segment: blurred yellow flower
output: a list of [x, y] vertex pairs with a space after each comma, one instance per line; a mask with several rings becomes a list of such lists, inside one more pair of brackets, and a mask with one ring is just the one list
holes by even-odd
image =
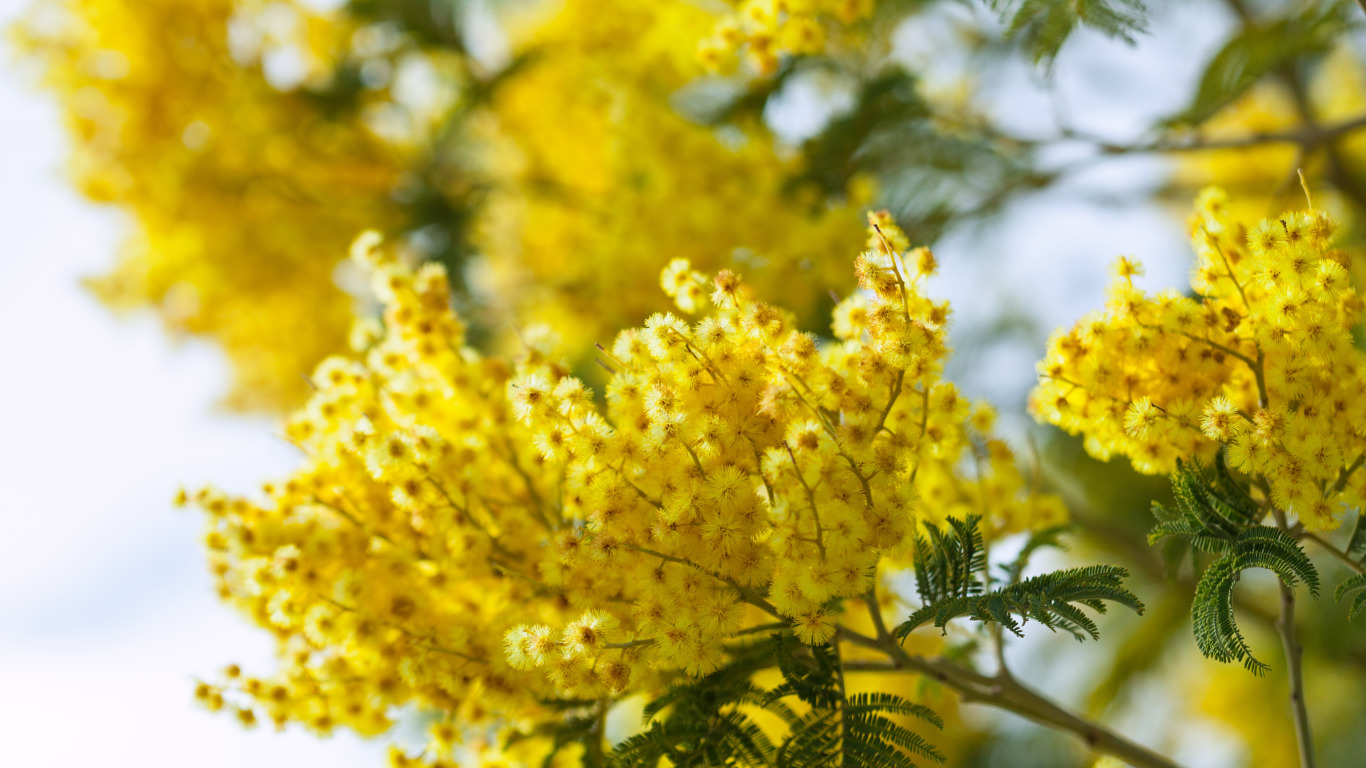
[[704, 271], [727, 267], [743, 272], [762, 299], [780, 300], [811, 327], [831, 291], [844, 292], [852, 283], [839, 255], [859, 231], [853, 209], [867, 200], [834, 206], [805, 190], [786, 189], [799, 167], [782, 157], [763, 126], [714, 130], [690, 122], [670, 108], [670, 95], [698, 73], [689, 47], [712, 17], [685, 2], [640, 3], [629, 0], [565, 0], [548, 19], [534, 14], [514, 25], [514, 50], [527, 52], [531, 62], [495, 92], [489, 138], [496, 148], [488, 174], [493, 181], [481, 229], [486, 259], [472, 280], [498, 321], [517, 325], [542, 323], [557, 330], [567, 347], [581, 350], [662, 307], [657, 287], [661, 267], [679, 258]]
[[132, 214], [133, 228], [114, 271], [92, 282], [100, 296], [114, 308], [156, 307], [166, 327], [176, 332], [215, 337], [234, 361], [236, 381], [228, 403], [235, 407], [284, 407], [303, 398], [304, 376], [321, 357], [343, 347], [352, 301], [333, 279], [338, 254], [363, 227], [395, 225], [401, 214], [392, 194], [404, 168], [403, 150], [376, 137], [367, 127], [359, 104], [329, 115], [321, 91], [347, 50], [354, 27], [337, 14], [322, 14], [291, 3], [242, 0], [149, 0], [132, 4], [115, 0], [62, 0], [34, 6], [17, 33], [29, 53], [45, 65], [44, 85], [58, 92], [73, 141], [70, 167], [81, 191], [95, 200], [112, 203]]

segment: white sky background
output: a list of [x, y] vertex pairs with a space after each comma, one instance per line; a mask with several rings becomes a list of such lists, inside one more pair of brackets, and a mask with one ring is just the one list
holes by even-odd
[[[172, 345], [148, 315], [116, 320], [78, 286], [78, 279], [108, 266], [121, 236], [119, 216], [80, 200], [62, 175], [65, 138], [51, 102], [29, 88], [9, 65], [0, 63], [0, 402], [7, 406], [0, 422], [0, 766], [312, 766], [379, 766], [381, 745], [342, 735], [324, 740], [296, 730], [280, 735], [267, 728], [244, 733], [228, 715], [212, 715], [192, 704], [193, 680], [235, 661], [261, 673], [272, 668], [270, 640], [215, 600], [205, 571], [197, 513], [174, 511], [168, 502], [178, 485], [211, 482], [239, 491], [289, 471], [297, 457], [264, 420], [214, 414], [213, 405], [228, 380], [222, 356], [204, 344]], [[1151, 207], [1107, 209], [1085, 199], [1080, 189], [1140, 188], [1160, 182], [1162, 168], [1153, 160], [1113, 165], [1065, 189], [1035, 197], [977, 236], [959, 236], [937, 249], [944, 269], [933, 290], [954, 301], [956, 329], [969, 334], [1007, 310], [1023, 311], [1044, 331], [1100, 304], [1109, 261], [1120, 252], [1144, 257], [1152, 286], [1184, 283], [1188, 260], [1181, 218]], [[1071, 41], [1057, 65], [1059, 81], [1082, 128], [1124, 140], [1157, 114], [1176, 110], [1188, 94], [1154, 84], [1191, 81], [1192, 72], [1216, 43], [1222, 29], [1179, 9], [1157, 19], [1157, 35], [1133, 50], [1088, 34]], [[967, 387], [1019, 412], [1043, 341], [997, 345], [975, 357]], [[998, 105], [1040, 136], [1051, 132], [1047, 100], [1020, 95], [1032, 86], [1023, 68], [1020, 81], [1000, 90]], [[27, 0], [0, 0], [0, 26], [14, 17]]]

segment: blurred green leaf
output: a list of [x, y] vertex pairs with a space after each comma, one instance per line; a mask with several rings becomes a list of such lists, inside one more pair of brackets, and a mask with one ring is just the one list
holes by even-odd
[[465, 45], [462, 15], [462, 0], [350, 0], [346, 6], [347, 11], [356, 18], [372, 22], [388, 22], [396, 25], [419, 45], [443, 48], [464, 53]]
[[1357, 591], [1357, 593], [1350, 606], [1348, 615], [1349, 619], [1354, 619], [1358, 615], [1366, 610], [1366, 574], [1356, 574], [1341, 583], [1335, 592], [1335, 601], [1341, 602], [1344, 597]]
[[1079, 26], [1091, 28], [1108, 36], [1132, 44], [1136, 41], [1136, 36], [1146, 31], [1147, 9], [1141, 0], [988, 0], [988, 5], [999, 14], [1008, 26], [1007, 36], [1020, 38], [1035, 63], [1050, 64], [1073, 31]]
[[1169, 119], [1168, 124], [1199, 124], [1236, 99], [1265, 76], [1294, 64], [1304, 57], [1326, 52], [1338, 37], [1349, 28], [1348, 15], [1350, 4], [1344, 0], [1335, 0], [1331, 2], [1309, 2], [1298, 5], [1286, 15], [1265, 21], [1246, 25], [1223, 46], [1206, 67], [1192, 102], [1185, 110]]
[[1160, 664], [1168, 649], [1168, 640], [1186, 625], [1188, 596], [1183, 592], [1167, 592], [1145, 615], [1142, 631], [1129, 634], [1116, 646], [1114, 659], [1086, 699], [1086, 710], [1094, 714], [1100, 714], [1118, 700], [1132, 680], [1152, 670]]
[[1031, 148], [1008, 139], [974, 118], [946, 114], [921, 96], [915, 75], [895, 66], [884, 70], [864, 83], [849, 111], [831, 120], [824, 129], [802, 146], [807, 168], [793, 182], [794, 187], [812, 183], [829, 197], [843, 195], [856, 174], [876, 174], [882, 200], [914, 242], [934, 242], [948, 226], [963, 218], [994, 212], [1017, 192], [1046, 186], [1053, 178], [1034, 169]]
[[1360, 562], [1366, 558], [1366, 512], [1358, 511], [1356, 522], [1346, 550], [1348, 556]]

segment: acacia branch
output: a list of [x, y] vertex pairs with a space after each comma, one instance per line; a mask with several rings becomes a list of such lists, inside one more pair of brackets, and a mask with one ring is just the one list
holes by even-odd
[[883, 652], [889, 657], [889, 663], [864, 662], [848, 669], [860, 671], [908, 671], [922, 674], [957, 692], [965, 702], [983, 704], [1014, 713], [1041, 725], [1073, 734], [1083, 740], [1092, 751], [1113, 756], [1136, 768], [1180, 768], [1176, 763], [1110, 730], [1105, 726], [1066, 709], [1010, 676], [987, 676], [942, 658], [908, 654], [883, 628], [876, 639], [840, 626], [836, 639]]
[[1325, 126], [1312, 123], [1307, 123], [1295, 129], [1257, 132], [1240, 137], [1217, 139], [1199, 137], [1175, 140], [1167, 138], [1136, 144], [1124, 144], [1110, 141], [1068, 130], [1063, 131], [1063, 138], [1084, 140], [1094, 144], [1102, 155], [1159, 154], [1228, 149], [1250, 148], [1266, 144], [1291, 144], [1310, 149], [1319, 147], [1334, 141], [1344, 135], [1366, 127], [1366, 113], [1353, 118]]
[[1278, 580], [1281, 610], [1276, 626], [1285, 652], [1290, 688], [1290, 700], [1300, 757], [1301, 768], [1314, 768], [1315, 762], [1309, 716], [1307, 710], [1301, 660], [1303, 648], [1298, 642], [1294, 622], [1295, 598], [1293, 588]]
[[[1280, 614], [1275, 624], [1285, 653], [1290, 691], [1289, 696], [1299, 752], [1301, 768], [1314, 768], [1315, 764], [1311, 727], [1306, 705], [1302, 666], [1303, 649], [1298, 640], [1294, 623], [1295, 601], [1294, 589], [1278, 578], [1280, 601]], [[1289, 532], [1286, 515], [1278, 508], [1272, 509], [1278, 527]]]
[[1366, 566], [1355, 560], [1345, 552], [1335, 546], [1327, 540], [1313, 533], [1301, 533], [1300, 538], [1312, 541], [1327, 553], [1347, 567], [1357, 573], [1366, 573]]

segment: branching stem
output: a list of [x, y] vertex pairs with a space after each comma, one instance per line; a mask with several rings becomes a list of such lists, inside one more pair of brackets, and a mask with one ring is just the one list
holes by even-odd
[[1299, 750], [1301, 768], [1314, 768], [1315, 764], [1310, 723], [1306, 705], [1301, 661], [1302, 649], [1298, 642], [1294, 622], [1295, 599], [1293, 589], [1283, 582], [1279, 582], [1281, 612], [1276, 624], [1285, 651], [1290, 687], [1290, 700]]
[[[1311, 727], [1305, 699], [1305, 691], [1302, 669], [1302, 647], [1298, 641], [1294, 620], [1295, 606], [1294, 589], [1278, 579], [1280, 598], [1280, 614], [1276, 622], [1276, 627], [1281, 639], [1285, 655], [1290, 689], [1289, 696], [1299, 751], [1301, 768], [1314, 768], [1315, 764]], [[1283, 530], [1288, 530], [1287, 520], [1284, 511], [1273, 509], [1277, 525]]]
[[[878, 637], [870, 637], [840, 626], [837, 639], [886, 653], [890, 662], [845, 662], [846, 671], [899, 671], [920, 673], [957, 692], [965, 702], [988, 705], [1014, 713], [1041, 725], [1073, 734], [1081, 739], [1094, 751], [1116, 757], [1136, 768], [1180, 768], [1176, 763], [1094, 722], [1064, 708], [1010, 676], [987, 676], [942, 658], [928, 658], [907, 653], [887, 632], [884, 627], [878, 626]], [[877, 617], [875, 600], [869, 604]]]
[[1356, 573], [1366, 573], [1366, 566], [1355, 560], [1343, 550], [1339, 549], [1327, 540], [1313, 533], [1301, 533], [1300, 538], [1312, 541], [1328, 554]]
[[1200, 138], [1185, 140], [1163, 139], [1144, 144], [1118, 144], [1101, 140], [1071, 130], [1065, 134], [1069, 138], [1092, 141], [1103, 155], [1117, 155], [1155, 153], [1179, 153], [1184, 152], [1247, 148], [1268, 144], [1292, 144], [1303, 147], [1314, 148], [1366, 127], [1366, 114], [1329, 125], [1306, 124], [1290, 130], [1254, 133], [1242, 137], [1223, 139]]

